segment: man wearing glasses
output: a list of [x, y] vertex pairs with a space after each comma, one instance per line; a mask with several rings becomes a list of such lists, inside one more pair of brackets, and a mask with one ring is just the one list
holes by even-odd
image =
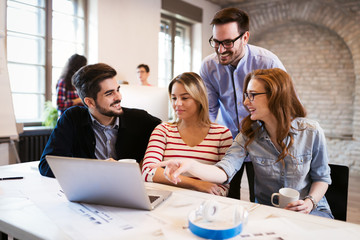
[[[243, 82], [246, 74], [256, 69], [280, 68], [284, 70], [286, 69], [276, 55], [266, 49], [247, 44], [249, 40], [249, 17], [247, 13], [237, 8], [225, 8], [216, 13], [211, 23], [213, 30], [213, 34], [209, 40], [210, 45], [215, 49], [215, 53], [208, 56], [203, 60], [200, 71], [200, 74], [207, 88], [209, 103], [209, 111], [211, 121], [216, 121], [228, 127], [234, 139], [239, 132], [242, 119], [248, 115], [248, 113], [243, 104]], [[254, 175], [251, 163], [247, 161], [238, 172], [231, 182], [229, 197], [240, 199], [240, 187], [241, 179], [245, 165], [249, 183], [250, 195], [250, 200], [254, 201], [253, 185], [254, 179]]]

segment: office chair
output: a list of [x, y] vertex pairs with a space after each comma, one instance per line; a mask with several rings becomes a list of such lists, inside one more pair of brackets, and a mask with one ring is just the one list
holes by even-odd
[[[236, 199], [241, 199], [240, 193], [241, 193], [240, 189], [241, 185], [241, 179], [243, 174], [239, 173], [241, 172], [239, 170], [234, 176], [230, 183], [230, 187], [228, 195], [228, 197]], [[255, 202], [254, 189], [254, 179], [253, 179], [249, 181], [249, 177], [248, 179], [249, 193], [249, 199], [251, 202]], [[247, 172], [246, 173], [248, 176], [248, 172], [253, 176], [255, 175], [253, 166], [252, 162], [247, 162], [243, 164], [247, 164], [246, 168], [248, 169], [244, 169], [243, 172]]]
[[331, 175], [332, 183], [329, 187], [325, 195], [327, 200], [329, 204], [333, 215], [335, 219], [339, 220], [346, 221], [347, 213], [348, 192], [349, 174], [349, 170], [348, 166], [332, 164], [329, 164], [331, 171]]

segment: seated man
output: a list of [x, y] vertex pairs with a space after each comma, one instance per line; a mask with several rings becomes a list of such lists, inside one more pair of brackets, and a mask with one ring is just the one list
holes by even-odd
[[115, 78], [116, 72], [113, 68], [105, 64], [100, 63], [83, 67], [73, 75], [72, 81], [85, 107], [76, 106], [68, 109], [61, 117], [52, 133], [40, 159], [39, 169], [41, 174], [45, 176], [55, 177], [49, 166], [45, 158], [46, 155], [50, 155], [79, 157], [97, 159], [122, 159], [126, 158], [135, 159], [139, 162], [143, 159], [150, 135], [155, 127], [162, 121], [143, 110], [123, 108], [120, 105], [122, 97], [120, 93], [120, 87]]

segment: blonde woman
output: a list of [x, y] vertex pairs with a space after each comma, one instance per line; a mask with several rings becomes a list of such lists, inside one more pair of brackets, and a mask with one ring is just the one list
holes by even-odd
[[[155, 182], [167, 184], [173, 184], [164, 176], [164, 169], [160, 168], [151, 170], [149, 167], [154, 164], [173, 159], [180, 159], [184, 161], [193, 160], [208, 165], [212, 165], [220, 161], [231, 144], [232, 140], [231, 132], [226, 127], [210, 122], [206, 89], [200, 76], [192, 72], [186, 72], [173, 79], [169, 85], [168, 90], [172, 105], [176, 115], [176, 120], [171, 123], [166, 122], [159, 125], [155, 128], [150, 138], [147, 150], [144, 159], [142, 167], [144, 180], [150, 182]], [[185, 174], [180, 176], [181, 182], [177, 185], [181, 187], [223, 196], [227, 196], [229, 184], [217, 184], [195, 178], [190, 174]]]

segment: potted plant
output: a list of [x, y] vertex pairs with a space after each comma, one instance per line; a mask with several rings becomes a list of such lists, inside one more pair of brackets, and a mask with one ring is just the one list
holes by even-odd
[[58, 113], [57, 109], [53, 106], [51, 101], [46, 101], [45, 104], [45, 108], [43, 113], [44, 119], [44, 120], [42, 123], [43, 126], [47, 126], [53, 128], [55, 127], [58, 119]]

